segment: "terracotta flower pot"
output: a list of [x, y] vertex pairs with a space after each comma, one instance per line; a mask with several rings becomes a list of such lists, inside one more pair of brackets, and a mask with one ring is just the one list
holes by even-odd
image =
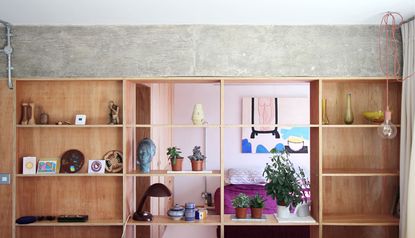
[[247, 208], [235, 208], [236, 213], [235, 214], [236, 218], [242, 219], [247, 217]]
[[176, 162], [174, 165], [172, 161], [171, 162], [172, 167], [172, 171], [182, 171], [182, 169], [183, 157], [178, 157], [180, 158], [176, 158]]
[[201, 160], [192, 160], [191, 163], [192, 167], [192, 171], [202, 171], [203, 169], [203, 162], [205, 161]]
[[251, 208], [251, 218], [255, 218], [257, 219], [262, 218], [263, 208]]

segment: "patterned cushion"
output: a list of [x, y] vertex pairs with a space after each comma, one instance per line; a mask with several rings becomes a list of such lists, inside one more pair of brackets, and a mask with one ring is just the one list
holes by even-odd
[[264, 177], [262, 176], [263, 170], [261, 169], [233, 168], [232, 168], [228, 170], [228, 176], [227, 183], [232, 184], [258, 184], [265, 185], [266, 181]]

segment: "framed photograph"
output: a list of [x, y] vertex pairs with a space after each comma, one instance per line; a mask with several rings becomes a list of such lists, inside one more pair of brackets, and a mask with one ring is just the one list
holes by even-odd
[[105, 172], [105, 160], [89, 160], [88, 164], [88, 173], [93, 174], [104, 174]]
[[36, 157], [23, 157], [23, 174], [36, 174]]
[[75, 125], [86, 125], [86, 115], [76, 115], [75, 121]]
[[37, 171], [38, 174], [54, 174], [59, 173], [60, 166], [59, 159], [57, 158], [46, 158], [44, 159], [39, 159]]

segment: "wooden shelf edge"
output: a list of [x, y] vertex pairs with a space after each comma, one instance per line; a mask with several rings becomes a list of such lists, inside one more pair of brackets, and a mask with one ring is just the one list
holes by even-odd
[[209, 226], [216, 226], [221, 225], [220, 219], [220, 215], [208, 215], [206, 220], [196, 220], [188, 222], [183, 220], [173, 220], [171, 219], [167, 216], [153, 216], [153, 221], [149, 222], [143, 221], [136, 221], [132, 219], [130, 219], [127, 223], [127, 225], [143, 226], [162, 225], [188, 225], [192, 226], [196, 225]]
[[322, 225], [343, 226], [394, 226], [399, 225], [399, 218], [396, 218], [391, 215], [324, 215], [323, 213], [323, 218]]
[[41, 125], [35, 124], [37, 125], [16, 125], [16, 128], [122, 128], [123, 126], [122, 124], [114, 125], [103, 124], [91, 125]]
[[59, 222], [55, 221], [38, 221], [33, 223], [27, 224], [16, 224], [16, 227], [37, 227], [54, 226], [52, 227], [61, 226], [123, 226], [122, 220], [90, 220], [86, 222]]
[[128, 171], [127, 176], [140, 177], [162, 176], [207, 176], [212, 177], [217, 176], [221, 176], [220, 171], [221, 170], [210, 170], [213, 171], [209, 173], [202, 171], [181, 171], [169, 173], [168, 170], [151, 170], [150, 173], [143, 173], [139, 171], [135, 171], [129, 172]]
[[343, 177], [341, 176], [347, 177], [355, 177], [372, 176], [376, 177], [377, 175], [378, 177], [385, 176], [399, 176], [399, 172], [398, 170], [386, 169], [323, 169], [322, 177]]
[[123, 175], [122, 173], [106, 174], [96, 174], [80, 173], [68, 174], [64, 173], [60, 174], [59, 173], [57, 174], [16, 174], [16, 177], [57, 177], [122, 177]]

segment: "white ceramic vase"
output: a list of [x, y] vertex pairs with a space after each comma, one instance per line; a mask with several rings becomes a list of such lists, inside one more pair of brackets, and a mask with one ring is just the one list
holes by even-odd
[[280, 218], [289, 218], [290, 216], [290, 211], [289, 206], [283, 206], [277, 205], [277, 216]]
[[202, 104], [195, 104], [193, 111], [192, 117], [192, 121], [194, 125], [203, 125], [204, 121], [204, 113]]
[[296, 208], [295, 214], [296, 213], [298, 217], [305, 217], [310, 216], [310, 205], [307, 203], [301, 203], [303, 204], [299, 204]]

